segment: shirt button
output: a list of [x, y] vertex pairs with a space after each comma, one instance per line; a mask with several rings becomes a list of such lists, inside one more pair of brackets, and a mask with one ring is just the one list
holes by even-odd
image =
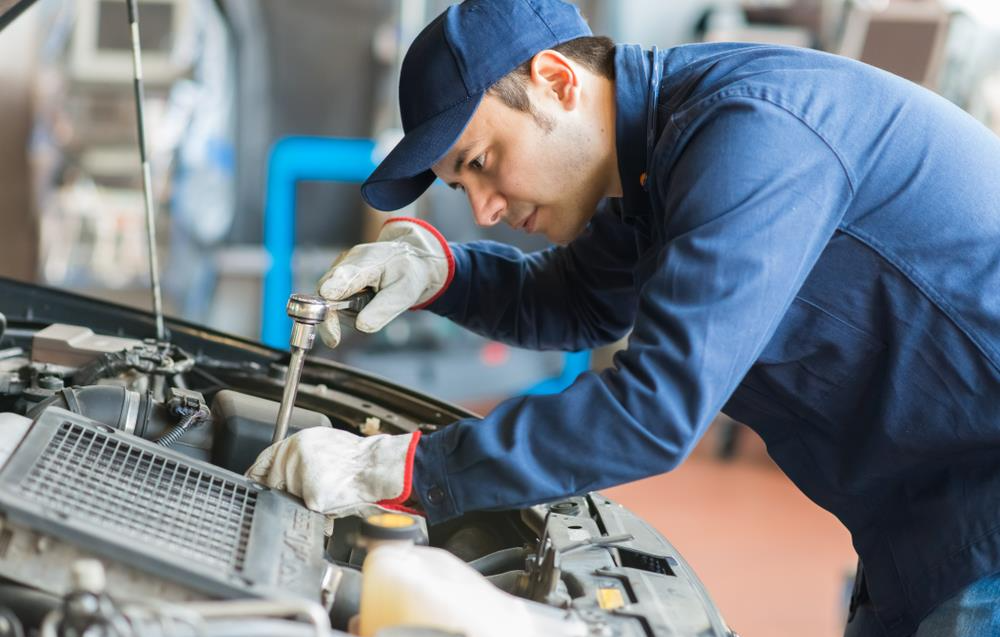
[[442, 503], [445, 495], [443, 490], [437, 486], [433, 486], [428, 490], [426, 494], [428, 502], [433, 505], [438, 505]]

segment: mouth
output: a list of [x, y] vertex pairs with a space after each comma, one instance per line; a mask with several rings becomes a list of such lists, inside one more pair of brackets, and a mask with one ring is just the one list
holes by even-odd
[[537, 222], [538, 209], [537, 207], [518, 225], [518, 229], [522, 230], [528, 233], [533, 233]]

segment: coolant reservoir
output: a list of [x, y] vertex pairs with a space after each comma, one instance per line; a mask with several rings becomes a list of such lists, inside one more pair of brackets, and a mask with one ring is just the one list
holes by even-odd
[[544, 636], [549, 637], [586, 635], [587, 627], [579, 618], [565, 611], [516, 597], [498, 589], [482, 575], [446, 550], [400, 542], [386, 542], [370, 548], [362, 569], [359, 634], [365, 637], [371, 637], [384, 628], [399, 626], [425, 627], [458, 633], [470, 637]]

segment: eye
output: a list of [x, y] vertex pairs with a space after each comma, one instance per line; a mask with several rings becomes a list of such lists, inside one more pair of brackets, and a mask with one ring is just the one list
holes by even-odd
[[469, 167], [475, 170], [481, 170], [484, 168], [485, 156], [485, 152], [473, 159], [468, 163]]

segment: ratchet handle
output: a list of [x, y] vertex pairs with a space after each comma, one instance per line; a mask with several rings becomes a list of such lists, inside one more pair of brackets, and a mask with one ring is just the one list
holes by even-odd
[[339, 313], [343, 313], [349, 316], [356, 316], [374, 297], [376, 293], [372, 288], [365, 288], [365, 289], [346, 298], [332, 304], [332, 305]]

